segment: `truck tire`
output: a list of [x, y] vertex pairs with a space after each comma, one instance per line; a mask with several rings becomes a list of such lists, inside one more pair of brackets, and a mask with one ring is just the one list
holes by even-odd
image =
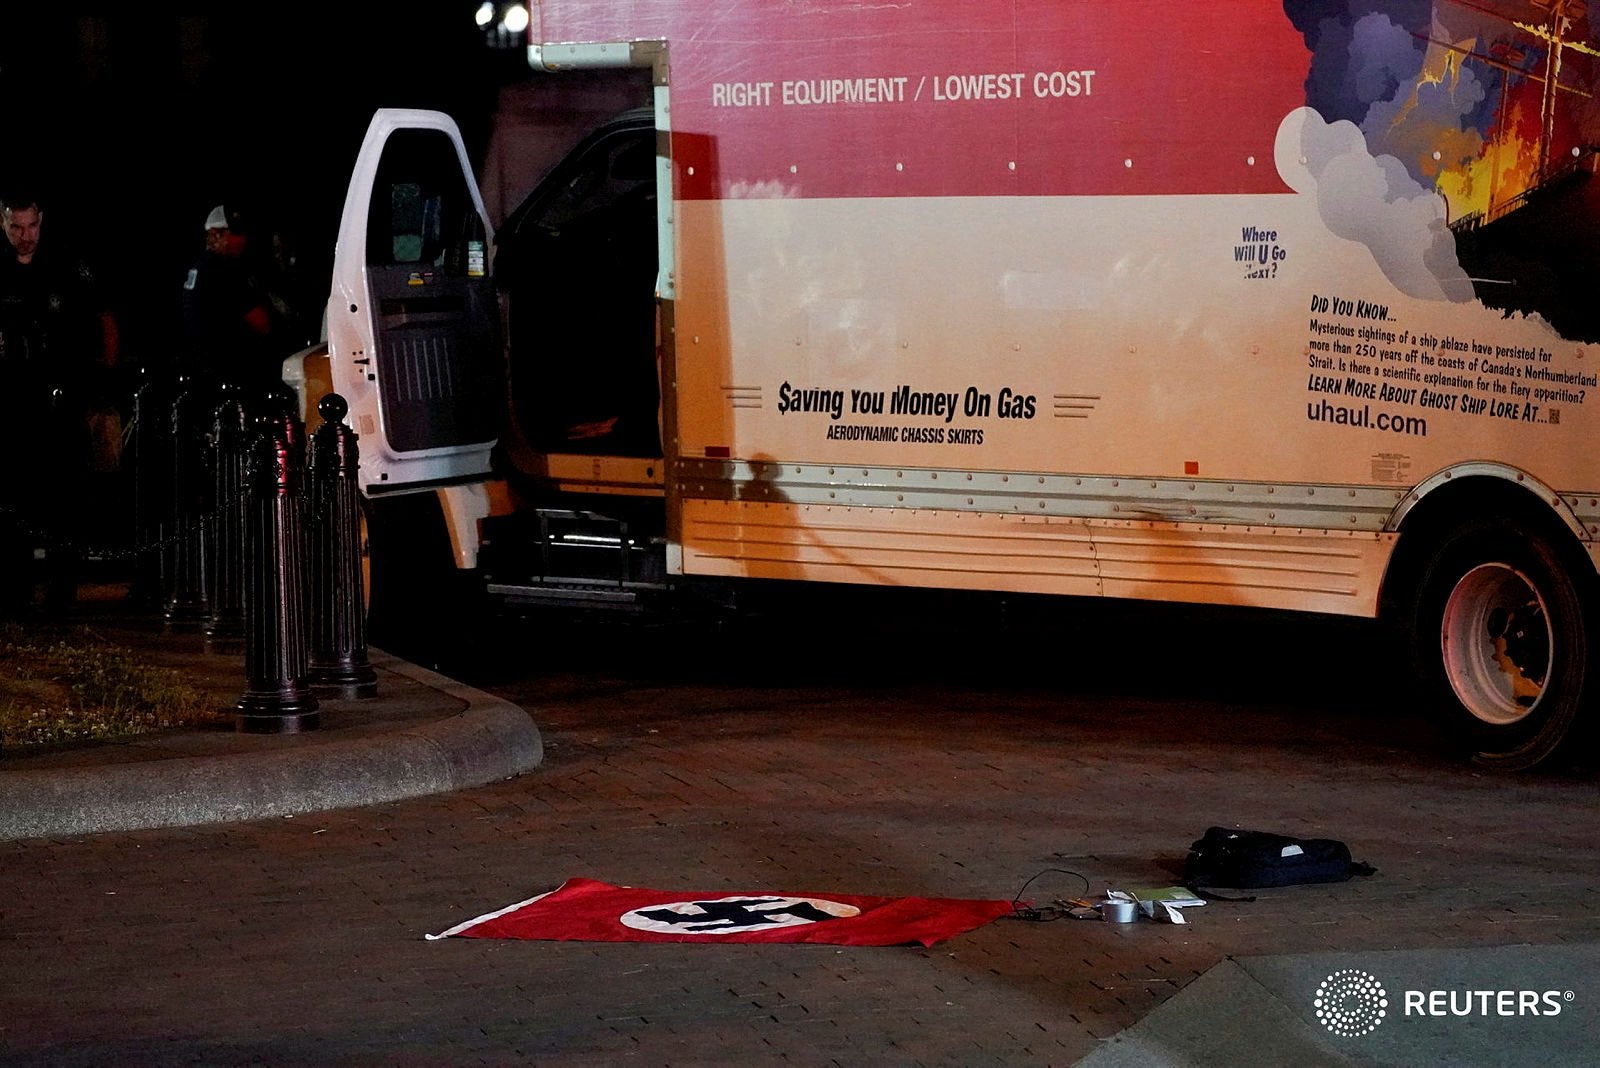
[[1553, 760], [1575, 740], [1595, 681], [1589, 668], [1594, 649], [1594, 627], [1587, 614], [1593, 583], [1583, 573], [1590, 565], [1579, 555], [1563, 553], [1557, 542], [1532, 525], [1512, 518], [1467, 522], [1447, 534], [1420, 575], [1411, 631], [1417, 665], [1427, 698], [1456, 723], [1453, 733], [1478, 764], [1513, 771], [1530, 769]]

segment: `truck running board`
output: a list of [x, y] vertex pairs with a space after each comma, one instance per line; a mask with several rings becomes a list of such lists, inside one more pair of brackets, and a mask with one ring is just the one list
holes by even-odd
[[664, 561], [664, 543], [656, 533], [658, 522], [579, 509], [541, 508], [521, 515], [494, 518], [486, 522], [479, 560], [485, 591], [511, 605], [542, 605], [639, 610], [649, 595], [661, 593], [670, 587]]
[[523, 606], [532, 605], [616, 609], [628, 611], [643, 610], [642, 593], [663, 591], [666, 587], [658, 585], [638, 585], [623, 587], [612, 584], [591, 586], [571, 583], [531, 585], [498, 583], [488, 583], [485, 590], [491, 595], [502, 598], [508, 606]]

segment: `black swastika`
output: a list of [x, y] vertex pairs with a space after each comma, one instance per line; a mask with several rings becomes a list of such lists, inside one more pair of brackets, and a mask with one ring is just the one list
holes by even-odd
[[693, 902], [704, 914], [687, 915], [663, 908], [639, 910], [638, 915], [654, 921], [682, 927], [691, 931], [725, 927], [747, 927], [776, 923], [781, 919], [797, 919], [815, 922], [831, 920], [837, 918], [805, 901], [783, 904], [781, 898], [752, 898], [724, 901]]

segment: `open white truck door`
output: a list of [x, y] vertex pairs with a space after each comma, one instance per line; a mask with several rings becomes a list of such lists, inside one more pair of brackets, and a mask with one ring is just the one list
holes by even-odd
[[493, 235], [457, 126], [447, 115], [429, 111], [387, 109], [376, 112], [365, 136], [349, 186], [338, 233], [327, 322], [332, 387], [349, 404], [349, 424], [359, 435], [361, 488], [369, 495], [458, 484], [484, 477], [505, 418], [504, 369], [497, 301], [488, 261]]

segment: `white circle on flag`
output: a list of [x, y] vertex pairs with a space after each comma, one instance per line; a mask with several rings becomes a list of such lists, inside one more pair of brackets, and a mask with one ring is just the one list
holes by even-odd
[[728, 935], [791, 927], [860, 915], [860, 909], [854, 906], [824, 899], [765, 895], [736, 895], [723, 898], [666, 902], [630, 910], [619, 917], [619, 922], [632, 929], [667, 934]]

